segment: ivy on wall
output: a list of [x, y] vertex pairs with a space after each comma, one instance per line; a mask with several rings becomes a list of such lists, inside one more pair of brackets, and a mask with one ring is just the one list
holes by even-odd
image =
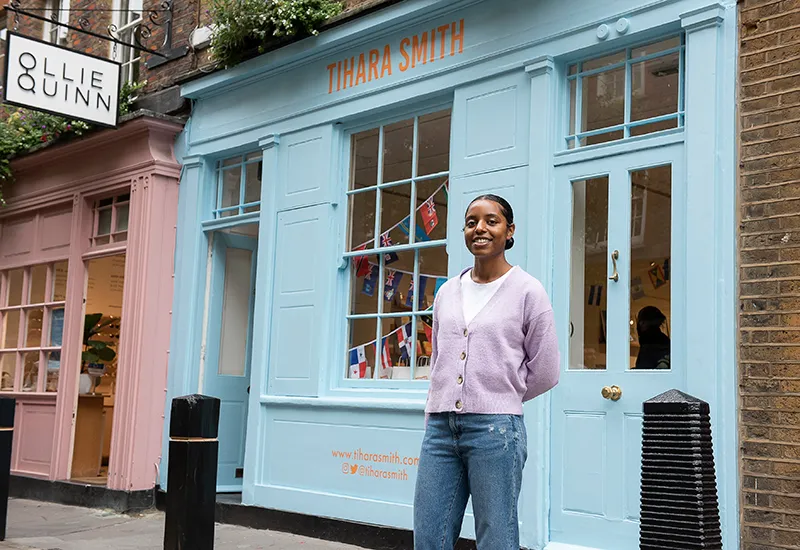
[[[22, 108], [5, 105], [0, 108], [0, 205], [5, 205], [3, 190], [4, 186], [14, 181], [10, 163], [13, 158], [18, 157], [59, 139], [71, 136], [80, 136], [93, 129], [92, 125], [79, 121], [74, 121], [58, 116]], [[119, 110], [120, 116], [128, 114], [138, 92], [146, 85], [146, 82], [126, 83], [120, 88], [119, 101]]]
[[211, 9], [207, 12], [211, 20], [212, 32], [210, 51], [213, 60], [222, 67], [230, 67], [251, 57], [264, 53], [269, 45], [282, 38], [310, 36], [318, 34], [318, 29], [329, 19], [341, 13], [343, 9], [343, 2], [332, 0], [212, 0]]

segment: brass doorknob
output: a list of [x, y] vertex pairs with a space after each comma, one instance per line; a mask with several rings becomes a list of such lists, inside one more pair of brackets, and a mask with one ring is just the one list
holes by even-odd
[[603, 398], [612, 400], [613, 401], [617, 401], [621, 398], [622, 394], [622, 389], [618, 386], [614, 385], [612, 386], [605, 386], [601, 391]]

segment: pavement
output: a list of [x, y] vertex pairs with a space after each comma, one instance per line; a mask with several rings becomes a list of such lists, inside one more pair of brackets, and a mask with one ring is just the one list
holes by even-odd
[[[22, 499], [10, 499], [9, 504], [6, 541], [0, 543], [0, 549], [35, 550], [163, 550], [164, 514], [154, 511], [133, 515], [123, 515], [109, 511], [83, 508]], [[216, 524], [215, 550], [359, 550], [359, 547], [272, 531], [256, 530], [238, 526]]]

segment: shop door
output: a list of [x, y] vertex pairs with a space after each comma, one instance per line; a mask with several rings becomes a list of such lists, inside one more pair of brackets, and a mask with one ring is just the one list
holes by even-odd
[[213, 237], [211, 285], [203, 389], [205, 394], [215, 396], [221, 400], [219, 427], [219, 444], [217, 486], [219, 492], [240, 492], [242, 487], [250, 376], [252, 328], [257, 238], [218, 232]]
[[554, 306], [563, 330], [561, 382], [552, 393], [552, 430], [550, 538], [555, 542], [605, 550], [638, 550], [638, 533], [642, 402], [671, 388], [685, 389], [684, 291], [682, 272], [684, 201], [682, 174], [682, 144], [665, 147], [566, 165], [556, 168], [557, 227], [555, 252]]

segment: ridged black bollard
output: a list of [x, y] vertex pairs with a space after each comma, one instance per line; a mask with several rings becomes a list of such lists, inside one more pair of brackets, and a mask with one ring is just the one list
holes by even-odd
[[165, 529], [164, 540], [164, 550], [214, 550], [216, 490], [218, 453], [218, 430], [220, 407], [220, 399], [201, 395], [191, 395], [173, 399], [171, 410], [168, 477], [167, 482]]
[[671, 390], [643, 403], [640, 550], [722, 550], [722, 545], [709, 408], [708, 403], [676, 390]]
[[16, 402], [14, 398], [4, 397], [0, 397], [0, 541], [4, 541], [6, 537], [8, 504], [10, 481], [10, 476], [12, 453], [13, 434]]

